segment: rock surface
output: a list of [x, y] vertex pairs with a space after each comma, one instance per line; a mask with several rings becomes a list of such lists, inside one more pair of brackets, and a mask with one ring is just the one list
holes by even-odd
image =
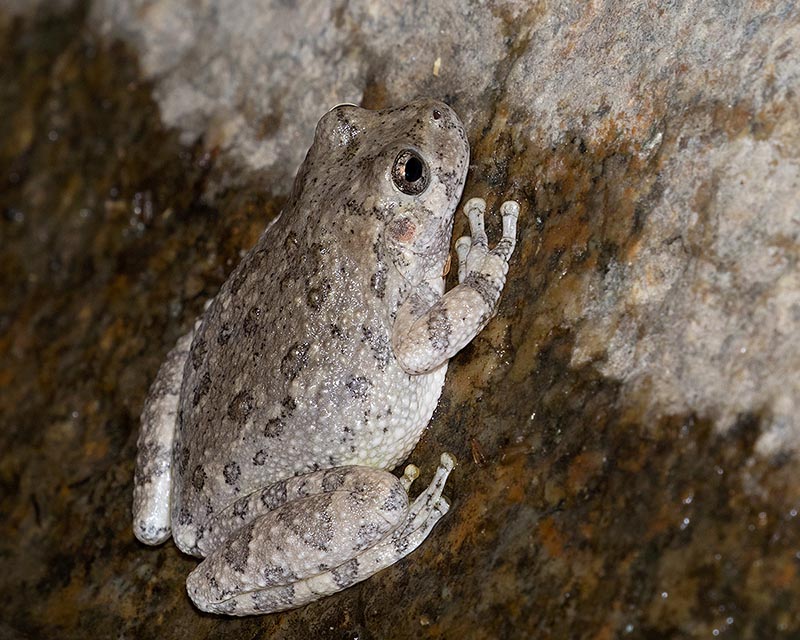
[[[398, 3], [174, 0], [24, 3], [0, 2], [0, 445], [0, 613], [0, 637], [226, 637], [298, 637], [784, 638], [799, 635], [800, 483], [800, 268], [800, 12], [792, 2], [644, 3], [419, 2], [400, 11]], [[411, 460], [430, 472], [443, 449], [460, 459], [449, 489], [454, 508], [423, 547], [398, 565], [341, 594], [286, 614], [239, 621], [205, 616], [191, 608], [182, 583], [194, 563], [169, 544], [153, 550], [134, 543], [129, 513], [138, 414], [149, 383], [162, 358], [284, 201], [320, 114], [340, 101], [380, 108], [418, 95], [446, 99], [464, 119], [474, 154], [465, 197], [516, 198], [523, 204], [519, 242], [500, 312], [481, 336], [453, 361], [440, 408]]]

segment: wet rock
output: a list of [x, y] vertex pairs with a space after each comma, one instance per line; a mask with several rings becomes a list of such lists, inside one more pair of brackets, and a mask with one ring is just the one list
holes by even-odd
[[[800, 631], [797, 578], [800, 420], [800, 341], [798, 101], [800, 15], [792, 3], [497, 3], [420, 2], [408, 7], [375, 1], [322, 3], [97, 0], [85, 3], [0, 5], [0, 458], [1, 635], [180, 637], [195, 635], [314, 637], [795, 637]], [[453, 360], [440, 408], [411, 460], [430, 473], [442, 449], [461, 460], [451, 479], [452, 510], [417, 553], [365, 583], [291, 613], [254, 619], [226, 620], [198, 614], [184, 593], [184, 578], [195, 564], [169, 544], [154, 550], [134, 543], [129, 514], [136, 431], [143, 397], [162, 358], [283, 203], [320, 115], [339, 101], [380, 108], [418, 95], [443, 98], [455, 107], [467, 125], [474, 157], [465, 195], [521, 201], [520, 239], [499, 313], [477, 340]], [[490, 215], [489, 236], [496, 237], [499, 221]]]

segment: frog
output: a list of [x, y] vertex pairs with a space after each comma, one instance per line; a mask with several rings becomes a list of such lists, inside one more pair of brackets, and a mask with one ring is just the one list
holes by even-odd
[[451, 506], [443, 491], [456, 458], [443, 452], [430, 484], [412, 499], [409, 491], [420, 470], [410, 463], [400, 476], [392, 473], [416, 445], [430, 421], [442, 391], [449, 360], [482, 330], [496, 312], [515, 244], [520, 205], [512, 199], [501, 204], [502, 238], [490, 249], [484, 224], [485, 200], [472, 197], [464, 207], [471, 231], [455, 243], [458, 282], [445, 292], [454, 219], [469, 168], [470, 149], [465, 129], [455, 111], [443, 102], [422, 97], [399, 107], [371, 111], [351, 104], [338, 105], [321, 118], [286, 205], [236, 267], [192, 327], [168, 353], [153, 382], [142, 411], [134, 479], [133, 526], [136, 539], [157, 546], [171, 537], [180, 551], [202, 559], [185, 580], [189, 598], [201, 611], [238, 616], [272, 613], [298, 607], [351, 586], [396, 563], [418, 547]]

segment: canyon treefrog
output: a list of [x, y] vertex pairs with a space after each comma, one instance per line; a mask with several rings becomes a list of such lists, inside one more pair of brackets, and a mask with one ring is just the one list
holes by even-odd
[[447, 105], [423, 98], [402, 107], [373, 112], [349, 105], [337, 106], [319, 121], [313, 144], [297, 176], [288, 205], [239, 264], [189, 334], [180, 339], [160, 369], [143, 410], [134, 489], [134, 532], [143, 543], [159, 544], [172, 535], [181, 551], [205, 558], [187, 579], [188, 594], [201, 610], [236, 615], [273, 612], [295, 607], [349, 586], [398, 561], [419, 545], [450, 506], [441, 493], [454, 459], [445, 453], [430, 485], [412, 502], [407, 492], [418, 471], [411, 465], [400, 479], [389, 472], [411, 452], [432, 415], [443, 387], [448, 360], [474, 337], [493, 315], [513, 251], [519, 207], [513, 200], [503, 204], [503, 238], [489, 251], [483, 225], [484, 202], [476, 198], [466, 204], [472, 235], [457, 242], [459, 284], [444, 294], [453, 219], [468, 169], [469, 147], [461, 121]]

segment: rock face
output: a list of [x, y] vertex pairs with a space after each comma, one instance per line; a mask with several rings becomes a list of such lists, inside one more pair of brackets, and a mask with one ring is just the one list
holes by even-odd
[[[720, 429], [728, 429], [742, 413], [761, 413], [767, 423], [757, 446], [767, 454], [798, 446], [800, 435], [800, 342], [796, 334], [800, 287], [796, 266], [798, 233], [798, 101], [793, 98], [798, 71], [794, 45], [800, 32], [793, 2], [759, 8], [696, 2], [669, 9], [611, 1], [587, 9], [582, 2], [562, 3], [553, 13], [525, 2], [486, 7], [461, 3], [423, 2], [403, 13], [391, 2], [311, 3], [298, 7], [278, 2], [152, 2], [109, 2], [95, 2], [91, 20], [103, 33], [128, 39], [140, 54], [145, 75], [156, 80], [156, 94], [165, 124], [179, 128], [189, 140], [205, 134], [252, 169], [271, 169], [277, 194], [286, 193], [320, 113], [337, 102], [401, 101], [420, 92], [447, 96], [474, 128], [494, 115], [492, 137], [509, 136], [515, 149], [502, 151], [516, 169], [507, 180], [536, 194], [564, 170], [541, 153], [578, 139], [579, 152], [591, 155], [598, 180], [575, 194], [594, 199], [586, 214], [624, 226], [601, 240], [616, 246], [600, 271], [580, 273], [578, 305], [563, 310], [559, 323], [577, 331], [572, 364], [595, 362], [607, 377], [623, 381], [626, 394], [654, 415], [694, 412], [713, 418]], [[565, 250], [593, 254], [585, 239], [576, 237]], [[474, 159], [482, 163], [498, 151], [489, 142]]]
[[[792, 2], [556, 3], [370, 2], [295, 3], [234, 0], [97, 0], [92, 2], [0, 3], [0, 385], [0, 500], [1, 636], [85, 637], [88, 629], [101, 636], [351, 637], [793, 637], [800, 633], [799, 599], [800, 403], [800, 12]], [[201, 616], [190, 606], [182, 583], [194, 563], [169, 545], [153, 550], [135, 544], [128, 516], [138, 411], [160, 360], [284, 201], [320, 114], [341, 101], [379, 108], [421, 95], [446, 99], [468, 126], [473, 165], [464, 195], [521, 201], [520, 236], [500, 312], [476, 342], [453, 361], [440, 408], [411, 460], [431, 470], [441, 450], [453, 451], [462, 463], [452, 476], [453, 509], [421, 550], [360, 586], [286, 615], [234, 621]]]

